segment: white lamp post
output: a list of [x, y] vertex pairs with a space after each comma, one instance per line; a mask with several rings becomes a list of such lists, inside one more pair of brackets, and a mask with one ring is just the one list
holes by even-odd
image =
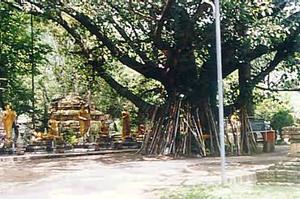
[[226, 180], [225, 171], [225, 153], [224, 132], [224, 117], [223, 96], [223, 87], [222, 66], [221, 45], [221, 40], [220, 19], [220, 5], [219, 0], [215, 0], [215, 17], [216, 37], [216, 45], [217, 65], [217, 69], [218, 89], [218, 94], [219, 114], [219, 120], [220, 140], [220, 145], [221, 165], [221, 176], [222, 184], [224, 184]]

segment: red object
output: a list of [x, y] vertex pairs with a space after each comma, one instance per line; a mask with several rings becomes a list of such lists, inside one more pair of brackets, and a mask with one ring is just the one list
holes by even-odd
[[269, 130], [271, 131], [268, 131], [263, 134], [264, 138], [264, 141], [267, 142], [271, 143], [275, 143], [275, 131], [273, 130]]

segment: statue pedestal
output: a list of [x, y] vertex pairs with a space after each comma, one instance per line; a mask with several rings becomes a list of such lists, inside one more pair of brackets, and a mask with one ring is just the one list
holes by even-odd
[[287, 155], [294, 157], [299, 156], [300, 154], [300, 127], [287, 127], [283, 128], [283, 137], [285, 138], [289, 138], [290, 143], [289, 154]]

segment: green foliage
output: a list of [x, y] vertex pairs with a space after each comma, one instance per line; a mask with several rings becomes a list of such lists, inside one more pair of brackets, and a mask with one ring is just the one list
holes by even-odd
[[290, 103], [290, 99], [286, 97], [281, 97], [278, 95], [273, 95], [273, 98], [269, 98], [265, 99], [261, 102], [256, 105], [255, 113], [257, 118], [262, 118], [271, 122], [271, 127], [276, 130], [281, 131], [282, 127], [289, 126], [294, 124], [294, 120], [292, 114], [291, 116], [292, 109]]
[[238, 77], [237, 71], [233, 73], [232, 74], [225, 78], [224, 83], [224, 101], [225, 105], [229, 105], [234, 104], [234, 103], [237, 99], [239, 94], [239, 90]]
[[271, 121], [273, 117], [277, 112], [284, 111], [291, 112], [291, 106], [289, 102], [290, 99], [286, 98], [283, 98], [278, 95], [273, 95], [273, 97], [266, 98], [257, 104], [255, 108], [255, 116], [259, 118], [262, 118], [266, 120]]
[[281, 131], [283, 127], [290, 126], [294, 124], [294, 120], [293, 117], [288, 110], [281, 110], [277, 112], [273, 115], [273, 116], [271, 120], [271, 124], [272, 128], [276, 130]]
[[63, 137], [63, 141], [68, 144], [72, 145], [77, 143], [78, 141], [78, 140], [74, 131], [73, 130], [68, 128], [69, 129], [63, 129], [62, 133]]
[[[0, 77], [8, 79], [7, 84], [4, 85], [6, 90], [2, 93], [0, 93], [0, 102], [2, 103], [7, 102], [12, 103], [13, 107], [17, 112], [19, 114], [32, 110], [31, 103], [32, 99], [31, 86], [31, 72], [32, 74], [31, 66], [31, 49], [32, 45], [30, 23], [30, 15], [20, 12], [18, 12], [0, 1], [0, 67]], [[45, 63], [45, 58], [44, 56], [49, 50], [48, 46], [43, 44], [40, 41], [41, 37], [41, 33], [36, 27], [34, 30], [34, 52], [33, 57], [35, 61], [35, 65], [38, 66]], [[37, 68], [33, 72], [36, 76], [39, 72]]]
[[91, 123], [90, 130], [90, 135], [96, 136], [99, 135], [99, 134], [101, 130], [101, 124], [97, 122], [98, 123]]
[[104, 82], [102, 80], [101, 83], [97, 83], [100, 85], [95, 86], [95, 89], [99, 88], [98, 89], [98, 90], [93, 92], [93, 100], [95, 103], [97, 108], [103, 112], [108, 113], [114, 118], [120, 118], [121, 116], [121, 111], [123, 111], [124, 107], [129, 107], [133, 106], [128, 100], [122, 97], [118, 94]]
[[300, 60], [300, 53], [298, 52], [294, 54], [296, 55], [295, 56], [291, 56], [287, 59], [282, 62], [279, 66], [275, 73], [276, 77], [277, 78], [273, 78], [274, 80], [270, 82], [271, 88], [278, 88], [291, 89], [300, 88], [300, 66], [299, 68]]

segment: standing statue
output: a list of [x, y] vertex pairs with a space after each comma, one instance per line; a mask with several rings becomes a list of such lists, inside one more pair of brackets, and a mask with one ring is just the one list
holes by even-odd
[[12, 110], [10, 105], [8, 103], [6, 106], [5, 104], [5, 109], [3, 113], [2, 119], [4, 128], [6, 134], [6, 138], [9, 140], [13, 139], [12, 138], [12, 131], [13, 123], [15, 122], [16, 116], [16, 112]]
[[59, 134], [58, 121], [55, 120], [52, 114], [50, 117], [49, 123], [48, 121], [49, 127], [49, 133], [48, 135], [54, 139], [54, 138], [58, 138], [59, 136]]
[[82, 136], [84, 136], [89, 130], [90, 126], [90, 122], [91, 118], [90, 114], [86, 109], [83, 103], [79, 112], [78, 118], [79, 120], [80, 129], [79, 129], [81, 137]]
[[2, 114], [3, 112], [1, 106], [0, 108], [0, 122], [1, 120], [0, 125], [0, 148], [2, 148], [4, 144], [5, 138], [5, 133], [4, 126], [2, 120]]
[[234, 144], [236, 145], [237, 149], [237, 155], [240, 155], [240, 139], [241, 131], [240, 133], [241, 129], [240, 130], [241, 126], [241, 125], [239, 116], [237, 112], [234, 112], [230, 117], [229, 121], [231, 126], [234, 140]]
[[4, 128], [2, 120], [4, 119], [2, 119], [3, 117], [3, 111], [1, 107], [0, 108], [0, 122], [1, 120], [0, 125], [0, 133], [4, 133], [2, 134], [6, 133], [4, 132]]
[[128, 111], [124, 110], [123, 112], [122, 110], [122, 138], [124, 139], [128, 137], [130, 137], [131, 132], [130, 125], [130, 116]]
[[144, 124], [140, 124], [138, 127], [136, 134], [138, 136], [144, 136], [145, 132], [145, 125]]
[[108, 121], [102, 120], [101, 121], [100, 133], [101, 132], [100, 134], [105, 135], [109, 135], [109, 124], [106, 122]]

